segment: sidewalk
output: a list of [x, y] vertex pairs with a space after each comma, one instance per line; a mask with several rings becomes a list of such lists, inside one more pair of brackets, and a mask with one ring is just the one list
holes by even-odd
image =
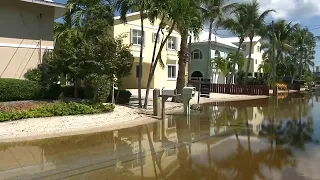
[[[0, 142], [8, 142], [30, 140], [41, 139], [55, 137], [101, 132], [125, 128], [136, 126], [159, 121], [159, 118], [152, 116], [153, 109], [152, 104], [152, 91], [150, 91], [150, 98], [148, 100], [148, 109], [141, 109], [137, 108], [138, 103], [136, 91], [132, 91], [133, 97], [132, 96], [133, 101], [127, 106], [117, 105], [114, 111], [110, 113], [93, 115], [70, 116], [43, 118], [27, 119], [9, 122], [0, 123]], [[263, 98], [267, 98], [269, 96], [259, 96], [235, 95], [211, 93], [209, 98], [200, 98], [200, 104], [212, 102], [231, 101], [247, 100]], [[183, 111], [183, 104], [171, 102], [170, 98], [166, 103], [166, 114], [173, 112], [182, 113]], [[191, 100], [191, 104], [197, 104], [197, 93]]]

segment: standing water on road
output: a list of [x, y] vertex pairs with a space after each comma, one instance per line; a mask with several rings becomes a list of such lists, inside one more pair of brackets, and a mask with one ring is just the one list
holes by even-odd
[[200, 112], [193, 112], [190, 118], [179, 115], [171, 115], [166, 120], [146, 125], [94, 134], [89, 134], [15, 143], [0, 143], [0, 179], [61, 179], [74, 180], [83, 179], [102, 180], [169, 179], [194, 180], [199, 179], [239, 179], [243, 180], [260, 179], [317, 179], [320, 175], [319, 167], [320, 161], [320, 147], [319, 143], [320, 137], [320, 109], [319, 94], [292, 94], [285, 96], [280, 96], [276, 99], [264, 99], [245, 101], [205, 104]]

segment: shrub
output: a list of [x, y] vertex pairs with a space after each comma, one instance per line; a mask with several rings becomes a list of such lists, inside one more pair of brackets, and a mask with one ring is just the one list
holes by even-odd
[[0, 106], [0, 121], [8, 121], [29, 118], [48, 117], [57, 116], [78, 115], [87, 114], [104, 113], [113, 111], [115, 106], [111, 104], [99, 104], [93, 105], [81, 103], [69, 102], [69, 103], [57, 101], [53, 103], [32, 103], [17, 105]]
[[34, 69], [29, 69], [24, 75], [24, 77], [28, 80], [32, 81], [41, 82], [43, 79], [43, 72], [38, 68]]
[[[130, 91], [126, 90], [115, 90], [114, 95], [114, 96], [116, 103], [121, 104], [128, 104], [130, 102], [130, 98], [132, 95], [132, 93]], [[112, 98], [112, 94], [110, 94], [108, 98], [108, 101], [111, 102]], [[118, 94], [119, 92], [119, 96]]]
[[37, 82], [33, 81], [16, 79], [0, 79], [0, 101], [11, 101], [24, 100], [39, 99], [41, 95], [40, 91], [41, 87]]
[[42, 86], [41, 89], [41, 97], [45, 99], [50, 99], [54, 100], [58, 99], [61, 91], [61, 86], [58, 84], [52, 84], [50, 85]]

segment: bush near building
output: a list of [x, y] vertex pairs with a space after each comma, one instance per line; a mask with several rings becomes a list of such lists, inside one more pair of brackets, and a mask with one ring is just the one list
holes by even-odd
[[0, 122], [6, 121], [10, 121], [29, 118], [49, 117], [56, 116], [81, 115], [86, 114], [90, 114], [105, 113], [113, 111], [115, 107], [113, 104], [91, 104], [71, 102], [65, 102], [57, 101], [52, 103], [22, 103], [10, 105], [4, 105], [0, 106]]

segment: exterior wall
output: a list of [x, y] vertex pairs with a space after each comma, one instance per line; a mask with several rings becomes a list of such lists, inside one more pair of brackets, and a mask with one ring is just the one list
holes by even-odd
[[[259, 67], [263, 62], [262, 56], [263, 54], [263, 50], [259, 52], [258, 51], [258, 47], [262, 48], [261, 47], [261, 40], [257, 42], [253, 42], [252, 51], [251, 50], [252, 54], [251, 55], [253, 60], [250, 62], [249, 73], [254, 73], [254, 72], [258, 73], [259, 71]], [[249, 55], [249, 52], [250, 42], [244, 42], [243, 45], [246, 45], [246, 50], [244, 51], [242, 51], [246, 59]], [[247, 63], [247, 59], [245, 62], [242, 70], [245, 71], [246, 71]], [[238, 45], [238, 43], [233, 43], [236, 45]]]
[[[190, 76], [191, 76], [193, 72], [198, 71], [202, 73], [204, 77], [206, 77], [209, 63], [211, 63], [210, 61], [216, 57], [215, 54], [216, 50], [220, 52], [220, 56], [224, 58], [226, 58], [229, 53], [232, 52], [236, 52], [236, 49], [224, 47], [220, 45], [212, 45], [212, 49], [210, 53], [208, 52], [209, 48], [208, 49], [208, 44], [206, 43], [199, 44], [193, 43], [191, 47], [191, 52], [192, 52], [197, 49], [201, 51], [202, 53], [202, 59], [192, 60], [191, 67], [191, 71]], [[226, 78], [219, 70], [217, 71], [214, 66], [213, 68], [209, 73], [209, 77], [212, 81], [214, 83], [224, 84]]]
[[[160, 88], [164, 87], [175, 88], [176, 86], [176, 79], [168, 79], [168, 69], [167, 65], [176, 65], [176, 77], [178, 73], [178, 51], [180, 48], [180, 34], [174, 30], [171, 35], [171, 36], [176, 38], [176, 50], [171, 50], [167, 49], [167, 44], [164, 48], [162, 52], [162, 60], [165, 66], [162, 69], [158, 63], [154, 76], [153, 81], [151, 88]], [[160, 19], [157, 19], [153, 26], [147, 18], [144, 22], [144, 27], [145, 35], [143, 55], [143, 59], [142, 88], [146, 88], [147, 84], [148, 74], [149, 76], [150, 65], [152, 61], [153, 50], [154, 46], [153, 37], [153, 33], [156, 33], [158, 28], [157, 26], [160, 22]], [[140, 24], [141, 24], [139, 15], [135, 15], [127, 17], [127, 23], [123, 24], [120, 20], [115, 20], [114, 31], [114, 37], [121, 35], [127, 35], [123, 38], [123, 42], [127, 44], [131, 44], [131, 37], [133, 29], [140, 30], [141, 28]], [[131, 88], [136, 89], [138, 84], [137, 82], [138, 80], [136, 76], [136, 66], [134, 65], [131, 71], [131, 75], [125, 78], [122, 88]], [[132, 52], [135, 59], [135, 63], [139, 62], [140, 49], [140, 45], [132, 45]], [[160, 46], [160, 41], [157, 45], [157, 51]], [[164, 31], [165, 35], [167, 35], [168, 31]], [[164, 36], [160, 35], [160, 39]]]
[[[23, 78], [24, 73], [31, 68], [35, 68], [41, 60], [40, 58], [40, 39], [42, 39], [41, 44], [42, 49], [41, 54], [42, 56], [45, 49], [53, 49], [53, 38], [54, 16], [54, 8], [46, 6], [18, 1], [0, 1], [0, 23], [4, 25], [0, 29], [0, 52], [2, 57], [0, 63], [0, 78]], [[40, 21], [40, 14], [42, 14], [42, 18]]]
[[[139, 64], [139, 58], [135, 58], [133, 66], [130, 72], [131, 73], [130, 76], [124, 77], [122, 81], [122, 88], [131, 89], [136, 89], [138, 85], [138, 79], [136, 76], [136, 66], [140, 65]], [[143, 67], [142, 76], [142, 88], [146, 88], [147, 84], [149, 71], [150, 69], [150, 63], [147, 63], [143, 62], [142, 69]], [[154, 79], [151, 84], [151, 89], [155, 88], [154, 87]]]

